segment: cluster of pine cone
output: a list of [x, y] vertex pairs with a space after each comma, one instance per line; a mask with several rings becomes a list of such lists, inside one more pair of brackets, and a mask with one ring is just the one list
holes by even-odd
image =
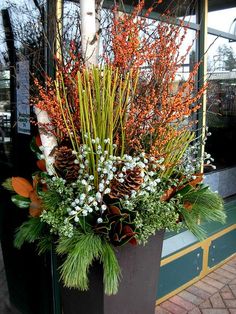
[[[122, 182], [117, 179], [113, 179], [111, 182], [111, 191], [109, 195], [111, 199], [117, 199], [124, 198], [124, 196], [131, 196], [132, 191], [136, 191], [140, 189], [140, 187], [143, 182], [143, 178], [141, 172], [141, 170], [138, 166], [132, 169], [128, 169], [124, 172], [121, 171], [117, 173], [118, 176], [121, 172], [123, 174], [123, 178]], [[54, 154], [55, 161], [54, 166], [58, 174], [66, 180], [66, 181], [71, 182], [77, 180], [78, 176], [78, 172], [80, 168], [79, 164], [75, 163], [76, 157], [73, 153], [72, 149], [66, 146], [62, 146], [57, 148]]]

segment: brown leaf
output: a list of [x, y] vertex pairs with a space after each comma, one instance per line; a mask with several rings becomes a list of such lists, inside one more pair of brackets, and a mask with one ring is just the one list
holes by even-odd
[[127, 225], [125, 225], [123, 229], [123, 233], [127, 235], [127, 236], [131, 236], [135, 235], [135, 233], [131, 227]]
[[111, 205], [109, 205], [110, 212], [113, 214], [121, 215], [119, 214], [121, 214], [120, 210], [117, 206]]
[[24, 178], [20, 177], [12, 177], [11, 183], [12, 181], [12, 186], [15, 192], [21, 196], [28, 198], [29, 198], [30, 192], [33, 191], [33, 187], [29, 181]]
[[41, 207], [38, 207], [38, 204], [33, 202], [30, 204], [29, 211], [29, 213], [31, 217], [39, 217], [42, 211]]
[[161, 197], [160, 200], [163, 201], [167, 201], [172, 197], [176, 190], [177, 189], [172, 188], [168, 189]]
[[36, 192], [37, 191], [34, 191], [30, 192], [30, 199], [31, 201], [29, 209], [29, 213], [32, 217], [36, 217], [40, 216], [40, 215], [42, 211], [42, 202], [40, 198], [38, 196]]
[[183, 205], [185, 209], [188, 209], [186, 210], [191, 211], [193, 206], [193, 204], [192, 203], [188, 201], [184, 201]]
[[132, 237], [129, 241], [129, 243], [133, 245], [137, 245], [138, 243], [135, 237]]
[[189, 182], [189, 186], [190, 184], [193, 188], [194, 187], [198, 184], [202, 182], [203, 178], [203, 173], [198, 173], [200, 174], [195, 174], [196, 177], [197, 178]]
[[42, 171], [45, 172], [46, 170], [46, 163], [44, 159], [40, 159], [42, 160], [37, 160], [36, 165], [37, 163], [37, 167]]
[[29, 197], [31, 201], [36, 201], [40, 200], [35, 190], [34, 190], [30, 192]]
[[41, 139], [39, 133], [35, 138], [35, 142], [38, 147], [40, 147], [42, 144]]

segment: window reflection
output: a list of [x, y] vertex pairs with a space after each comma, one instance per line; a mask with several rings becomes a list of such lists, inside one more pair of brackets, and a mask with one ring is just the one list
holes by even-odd
[[[226, 40], [221, 39], [215, 41], [209, 51], [208, 67], [209, 81], [209, 87], [207, 93], [207, 125], [211, 134], [207, 140], [206, 147], [206, 151], [211, 154], [215, 160], [215, 164], [218, 169], [234, 166], [236, 165], [236, 158], [233, 150], [234, 150], [236, 134], [236, 58], [235, 43], [231, 44]], [[213, 39], [213, 36], [209, 36], [209, 39]]]
[[236, 16], [236, 5], [235, 7], [228, 9], [217, 11], [209, 12], [208, 15], [208, 27], [217, 29], [218, 30], [226, 32], [230, 32], [231, 25]]
[[11, 123], [10, 119], [11, 115], [10, 110], [10, 84], [9, 71], [1, 69], [0, 74], [0, 161], [7, 161], [8, 159], [8, 155], [10, 150], [10, 146], [11, 138], [10, 140], [11, 128]]

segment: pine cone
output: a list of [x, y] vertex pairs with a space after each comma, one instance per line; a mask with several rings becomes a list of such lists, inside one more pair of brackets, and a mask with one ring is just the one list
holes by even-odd
[[116, 179], [111, 180], [111, 191], [109, 195], [112, 198], [122, 198], [127, 195], [127, 196], [131, 196], [132, 191], [136, 191], [140, 189], [140, 187], [143, 182], [143, 178], [141, 174], [141, 169], [137, 167], [133, 168], [135, 169], [127, 169], [125, 173], [121, 172], [123, 175], [124, 182], [120, 182]]
[[68, 181], [74, 181], [78, 178], [79, 165], [74, 162], [76, 158], [76, 156], [72, 153], [72, 149], [65, 146], [60, 146], [62, 147], [57, 148], [54, 155], [55, 159], [54, 166], [57, 171], [59, 175]]

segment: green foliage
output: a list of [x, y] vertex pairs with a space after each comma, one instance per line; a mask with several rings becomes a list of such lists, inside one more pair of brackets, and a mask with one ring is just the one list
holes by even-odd
[[30, 146], [31, 151], [35, 153], [36, 157], [39, 159], [41, 159], [42, 152], [39, 148], [36, 142], [36, 137], [33, 137], [31, 141]]
[[184, 223], [189, 231], [191, 231], [199, 240], [200, 241], [204, 240], [206, 238], [206, 234], [205, 230], [201, 227], [199, 223], [200, 221], [197, 216], [193, 217], [191, 212], [187, 211], [189, 210], [182, 209], [182, 213], [184, 221]]
[[180, 191], [183, 199], [183, 203], [191, 204], [190, 208], [186, 209], [185, 207], [182, 207], [181, 214], [183, 215], [184, 221], [189, 230], [195, 234], [200, 240], [204, 239], [205, 235], [204, 231], [199, 224], [199, 221], [203, 222], [206, 221], [217, 221], [221, 223], [225, 223], [226, 215], [224, 211], [224, 207], [222, 198], [218, 194], [211, 191], [208, 186], [201, 185], [197, 188], [193, 188], [189, 186], [182, 191]]
[[2, 184], [2, 185], [5, 189], [9, 191], [14, 192], [14, 190], [12, 186], [12, 183], [11, 178], [9, 178], [5, 180]]
[[48, 190], [45, 192], [41, 192], [42, 199], [43, 201], [43, 206], [48, 209], [47, 210], [51, 211], [55, 211], [57, 209], [55, 205], [60, 203], [62, 199], [61, 195], [60, 195], [56, 189], [51, 189], [53, 190]]
[[[131, 69], [125, 75], [121, 75], [118, 70], [106, 65], [106, 67], [93, 67], [89, 69], [83, 69], [83, 71], [78, 71], [76, 78], [72, 78], [72, 83], [76, 86], [79, 102], [79, 118], [81, 139], [82, 143], [87, 145], [90, 149], [89, 160], [89, 171], [94, 177], [95, 186], [98, 186], [98, 173], [97, 171], [98, 161], [95, 154], [99, 143], [94, 143], [92, 139], [100, 139], [101, 152], [108, 151], [108, 156], [114, 154], [114, 140], [119, 133], [121, 140], [120, 154], [123, 155], [125, 151], [125, 126], [128, 106], [132, 101], [135, 91], [138, 78], [137, 74], [132, 81], [133, 74]], [[69, 137], [74, 150], [78, 152], [80, 143], [77, 139], [77, 130], [73, 118], [73, 113], [67, 99], [67, 94], [66, 85], [64, 81], [63, 75], [55, 81], [55, 87], [57, 99], [66, 128], [67, 128]]]
[[103, 279], [105, 287], [104, 289], [106, 294], [109, 295], [116, 294], [118, 291], [118, 287], [120, 275], [120, 269], [116, 256], [112, 247], [107, 241], [103, 242], [103, 250], [100, 258], [102, 263], [103, 263], [104, 274], [104, 278]]
[[22, 208], [29, 208], [30, 204], [30, 199], [24, 197], [19, 195], [13, 195], [11, 198], [12, 201], [17, 207]]
[[46, 210], [43, 211], [41, 215], [41, 220], [47, 224], [50, 228], [49, 229], [51, 234], [55, 234], [60, 236], [62, 235], [70, 237], [73, 236], [73, 227], [69, 219], [65, 219], [67, 213], [67, 209], [68, 205], [66, 205], [66, 201], [70, 200], [69, 194], [68, 194], [64, 184], [63, 187], [57, 185], [46, 192], [41, 192], [42, 202], [43, 200], [43, 206]]
[[82, 290], [87, 290], [89, 285], [88, 278], [89, 267], [92, 266], [93, 262], [100, 259], [104, 264], [104, 277], [105, 293], [110, 294], [116, 294], [118, 287], [118, 280], [120, 272], [119, 266], [113, 250], [110, 244], [104, 242], [100, 236], [98, 236], [91, 232], [85, 234], [77, 232], [72, 238], [66, 238], [64, 237], [59, 239], [56, 251], [60, 256], [66, 254], [65, 260], [60, 268], [61, 278], [66, 286], [72, 288], [78, 288]]
[[208, 188], [210, 187], [204, 187], [203, 185], [198, 189], [196, 189], [190, 192], [183, 196], [183, 200], [191, 202], [193, 204], [192, 211], [198, 213], [200, 219], [206, 220], [209, 221], [219, 221], [220, 223], [224, 223], [226, 218], [226, 216], [223, 210], [223, 201], [219, 194], [213, 192]]
[[37, 251], [39, 255], [41, 255], [48, 251], [52, 248], [52, 245], [53, 241], [52, 236], [48, 235], [44, 237], [43, 237], [38, 240], [37, 247]]
[[[163, 150], [163, 154], [166, 155], [164, 162], [164, 164], [170, 165], [164, 169], [161, 173], [161, 176], [167, 178], [171, 177], [171, 176], [175, 170], [176, 166], [180, 161], [190, 144], [193, 141], [194, 137], [194, 133], [189, 131], [190, 130], [185, 130], [185, 131], [176, 136], [172, 138], [171, 139]], [[175, 130], [174, 128], [172, 132], [176, 131]]]
[[[135, 210], [137, 210], [137, 216], [134, 221], [137, 228], [136, 231], [139, 242], [146, 243], [151, 235], [155, 234], [157, 230], [165, 229], [173, 231], [177, 231], [181, 228], [181, 224], [178, 224], [179, 218], [178, 207], [181, 205], [178, 198], [173, 198], [168, 202], [164, 202], [160, 200], [161, 195], [158, 191], [148, 194], [138, 198], [135, 198], [132, 205]], [[125, 202], [123, 202], [123, 206], [125, 206]]]
[[14, 240], [14, 244], [16, 248], [20, 249], [24, 243], [25, 242], [32, 243], [34, 242], [41, 237], [43, 229], [44, 229], [45, 225], [43, 222], [41, 222], [40, 218], [36, 217], [38, 218], [31, 218], [23, 223], [16, 231], [15, 239]]
[[79, 234], [71, 239], [67, 238], [61, 239], [57, 247], [57, 253], [60, 254], [67, 253], [66, 259], [61, 267], [61, 277], [66, 287], [74, 288], [78, 287], [82, 290], [88, 290], [88, 274], [89, 268], [94, 260], [99, 258], [99, 254], [102, 249], [101, 237], [97, 237], [92, 234]]

